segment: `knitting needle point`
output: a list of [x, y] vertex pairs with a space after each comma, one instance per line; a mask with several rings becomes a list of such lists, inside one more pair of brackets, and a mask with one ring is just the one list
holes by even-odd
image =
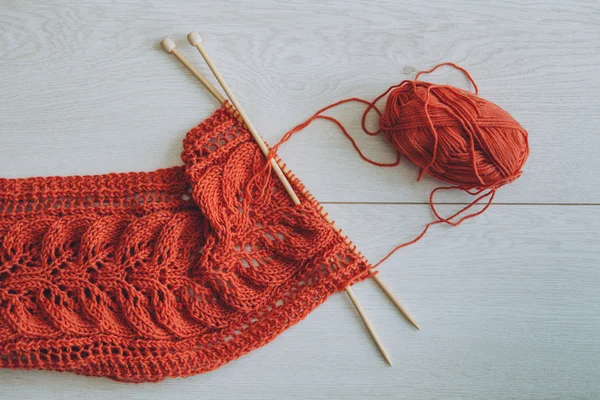
[[388, 364], [392, 366], [391, 360], [388, 354], [383, 346], [372, 325], [366, 315], [360, 304], [356, 298], [351, 288], [347, 287], [345, 290], [358, 312], [362, 319], [368, 331], [381, 354]]
[[390, 291], [380, 278], [376, 274], [373, 278], [378, 285], [391, 302], [393, 303], [396, 308], [407, 321], [411, 324], [418, 330], [420, 330], [419, 326], [414, 320], [412, 316], [402, 305], [392, 294]]

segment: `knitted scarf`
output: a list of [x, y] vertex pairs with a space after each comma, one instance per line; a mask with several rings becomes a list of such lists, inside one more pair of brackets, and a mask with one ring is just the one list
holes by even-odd
[[371, 275], [371, 267], [344, 236], [325, 221], [323, 209], [288, 170], [284, 169], [302, 204], [294, 206], [271, 170], [265, 169], [266, 161], [249, 133], [225, 107], [186, 134], [182, 156], [185, 165], [144, 173], [122, 173], [93, 176], [0, 179], [0, 367], [65, 371], [132, 382], [154, 381], [210, 371], [267, 343], [302, 319], [331, 294]]

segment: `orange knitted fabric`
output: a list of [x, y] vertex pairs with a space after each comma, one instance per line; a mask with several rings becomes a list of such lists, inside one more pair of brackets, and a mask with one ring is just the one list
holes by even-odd
[[264, 172], [265, 160], [250, 135], [224, 107], [187, 134], [182, 155], [185, 165], [148, 173], [128, 173], [91, 176], [14, 179], [0, 179], [0, 363], [1, 367], [66, 371], [133, 382], [156, 381], [169, 377], [187, 376], [212, 370], [268, 342], [300, 320], [333, 293], [371, 275], [371, 267], [325, 219], [320, 206], [291, 173], [287, 175], [303, 204], [294, 206], [272, 171]]

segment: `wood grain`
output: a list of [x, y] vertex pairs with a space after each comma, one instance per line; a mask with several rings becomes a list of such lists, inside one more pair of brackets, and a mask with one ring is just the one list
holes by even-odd
[[[265, 140], [273, 144], [285, 131], [311, 115], [317, 108], [338, 99], [354, 95], [372, 98], [391, 84], [414, 76], [415, 71], [446, 61], [454, 61], [468, 68], [480, 85], [482, 95], [506, 108], [530, 131], [532, 154], [521, 180], [499, 192], [498, 202], [553, 203], [596, 203], [600, 194], [600, 163], [594, 162], [600, 139], [596, 132], [600, 102], [600, 6], [597, 2], [545, 1], [488, 3], [453, 1], [401, 4], [391, 0], [378, 2], [308, 2], [266, 1], [248, 8], [221, 1], [205, 1], [201, 7], [193, 3], [133, 1], [115, 3], [7, 2], [0, 8], [0, 103], [3, 176], [67, 174], [156, 169], [178, 163], [182, 135], [218, 106], [185, 69], [161, 51], [158, 42], [165, 34], [177, 39], [179, 47], [203, 69], [203, 62], [185, 40], [186, 32], [196, 29]], [[320, 122], [283, 148], [281, 155], [320, 201], [368, 201], [423, 202], [437, 182], [430, 180], [416, 184], [416, 169], [407, 162], [399, 168], [382, 170], [363, 163], [339, 132], [325, 122]], [[350, 128], [367, 154], [383, 161], [393, 156], [382, 139], [365, 137], [357, 130], [361, 108], [349, 106], [337, 113]], [[433, 79], [467, 87], [461, 75], [445, 70]], [[454, 194], [451, 201], [469, 201]]]
[[[370, 99], [389, 86], [439, 62], [454, 61], [467, 68], [480, 86], [481, 95], [509, 110], [529, 131], [532, 152], [522, 178], [499, 192], [496, 204], [482, 216], [457, 228], [436, 227], [420, 242], [401, 251], [381, 266], [381, 276], [421, 324], [421, 332], [410, 328], [372, 281], [354, 288], [396, 364], [387, 368], [368, 338], [348, 298], [339, 294], [269, 345], [209, 374], [154, 384], [130, 385], [60, 373], [0, 370], [0, 398], [95, 399], [120, 396], [137, 399], [166, 398], [330, 399], [334, 398], [495, 399], [595, 399], [600, 397], [600, 252], [600, 163], [598, 159], [600, 117], [600, 6], [599, 2], [547, 0], [488, 2], [455, 0], [420, 2], [334, 0], [329, 2], [271, 0], [248, 3], [207, 0], [202, 2], [129, 0], [116, 2], [17, 1], [0, 2], [0, 177], [64, 175], [148, 170], [180, 164], [181, 141], [186, 131], [212, 113], [219, 105], [179, 63], [160, 49], [159, 40], [168, 34], [204, 74], [208, 72], [196, 51], [187, 44], [185, 34], [195, 29], [203, 35], [205, 45], [262, 136], [271, 143], [323, 105], [351, 95]], [[366, 256], [374, 263], [396, 244], [413, 238], [432, 216], [423, 203], [437, 181], [415, 182], [417, 170], [407, 162], [394, 169], [379, 169], [362, 162], [342, 135], [322, 120], [283, 146], [280, 155], [322, 203], [399, 203], [403, 204], [326, 204], [326, 209]], [[381, 161], [394, 157], [384, 140], [359, 133], [360, 106], [348, 106], [333, 112], [345, 122], [366, 154]], [[444, 69], [430, 79], [469, 88], [461, 75]], [[439, 201], [463, 203], [470, 200], [451, 192]]]

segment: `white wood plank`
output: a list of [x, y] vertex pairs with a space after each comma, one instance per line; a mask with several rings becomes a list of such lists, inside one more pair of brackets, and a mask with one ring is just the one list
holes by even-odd
[[[85, 393], [86, 399], [116, 398], [151, 399], [169, 398], [324, 399], [340, 398], [355, 399], [413, 398], [418, 399], [596, 399], [600, 393], [600, 297], [598, 291], [600, 279], [597, 226], [600, 222], [600, 207], [520, 206], [495, 206], [481, 217], [457, 228], [437, 227], [421, 242], [404, 250], [382, 266], [381, 276], [414, 314], [423, 329], [418, 332], [412, 329], [401, 318], [372, 281], [355, 286], [356, 293], [371, 318], [395, 363], [393, 368], [386, 366], [369, 339], [347, 297], [341, 294], [335, 295], [298, 325], [290, 329], [269, 345], [208, 374], [193, 377], [139, 385], [117, 383], [104, 379], [48, 372], [0, 370], [1, 395], [8, 398], [78, 399]], [[329, 205], [328, 210], [373, 262], [400, 240], [411, 237], [429, 215], [422, 205]]]
[[[169, 34], [198, 66], [203, 66], [199, 55], [184, 41], [186, 32], [196, 29], [204, 35], [206, 46], [264, 137], [272, 144], [287, 130], [322, 106], [340, 98], [356, 95], [371, 98], [391, 84], [415, 76], [413, 72], [446, 61], [456, 61], [469, 69], [481, 87], [481, 94], [510, 111], [530, 131], [532, 154], [521, 180], [499, 192], [499, 202], [596, 203], [600, 197], [597, 126], [600, 101], [600, 4], [587, 1], [504, 1], [500, 3], [456, 0], [403, 3], [392, 1], [264, 1], [249, 5], [212, 0], [199, 3], [178, 1], [5, 2], [0, 5], [0, 162], [1, 176], [60, 175], [155, 169], [179, 163], [180, 142], [186, 130], [208, 116], [217, 105], [176, 61], [159, 50], [159, 38]], [[282, 155], [320, 201], [425, 201], [435, 181], [415, 183], [416, 169], [407, 163], [397, 169], [380, 170], [361, 162], [345, 139], [322, 121], [282, 149]], [[388, 146], [377, 138], [366, 138], [358, 132], [360, 107], [348, 107], [338, 113], [352, 130], [367, 154], [380, 160], [392, 158]], [[458, 74], [444, 71], [435, 79], [465, 87], [466, 81]], [[465, 201], [460, 195], [448, 200]]]

